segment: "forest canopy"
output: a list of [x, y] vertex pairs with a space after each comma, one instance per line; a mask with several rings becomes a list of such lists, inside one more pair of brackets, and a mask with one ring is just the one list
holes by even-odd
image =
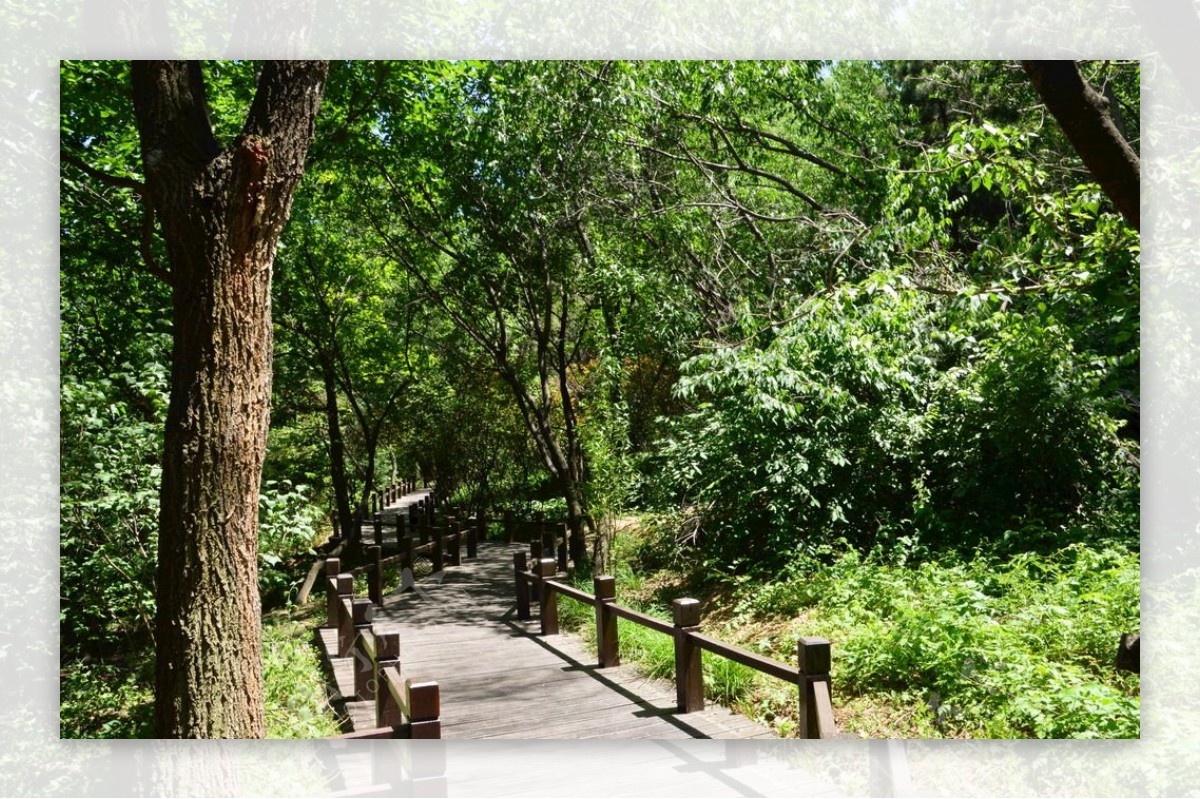
[[[1079, 78], [1078, 107], [1046, 93], [1056, 80], [1028, 61], [382, 61], [329, 63], [326, 76], [277, 75], [261, 62], [206, 62], [189, 75], [204, 104], [213, 149], [254, 164], [256, 142], [280, 123], [258, 105], [272, 79], [287, 99], [289, 80], [322, 83], [319, 113], [295, 120], [302, 180], [282, 202], [266, 266], [269, 421], [254, 502], [253, 585], [267, 606], [293, 600], [308, 566], [331, 533], [349, 537], [370, 493], [400, 477], [421, 476], [470, 509], [544, 511], [568, 522], [575, 565], [602, 571], [615, 566], [614, 518], [651, 518], [637, 561], [785, 585], [799, 567], [853, 557], [955, 564], [971, 558], [1055, 557], [1073, 547], [1116, 547], [1137, 565], [1139, 504], [1139, 241], [1136, 188], [1139, 135], [1139, 64], [1128, 61], [1055, 62]], [[184, 268], [147, 131], [145, 103], [127, 62], [63, 61], [61, 73], [61, 198], [62, 662], [127, 665], [161, 636], [160, 492], [171, 434], [168, 413], [182, 360]], [[1118, 156], [1091, 151], [1103, 134]], [[1126, 172], [1115, 178], [1102, 167], [1117, 158]]]

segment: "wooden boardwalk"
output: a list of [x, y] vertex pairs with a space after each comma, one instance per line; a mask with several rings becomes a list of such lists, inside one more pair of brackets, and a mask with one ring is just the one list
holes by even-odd
[[[645, 678], [628, 666], [599, 670], [596, 654], [572, 634], [541, 636], [539, 622], [516, 620], [511, 556], [525, 546], [481, 542], [477, 558], [420, 582], [415, 592], [388, 594], [374, 619], [376, 631], [399, 633], [404, 675], [434, 679], [441, 685], [441, 733], [445, 741], [330, 741], [328, 785], [335, 796], [480, 796], [532, 797], [566, 795], [705, 797], [839, 796], [844, 794], [823, 771], [801, 757], [806, 742], [777, 740], [770, 731], [718, 706], [685, 715], [676, 713], [674, 686]], [[370, 703], [350, 702], [343, 706], [359, 730], [375, 726]], [[354, 692], [350, 658], [330, 661], [342, 696]], [[335, 644], [334, 631], [322, 629], [318, 637], [327, 653]], [[643, 739], [584, 744], [578, 739]]]
[[[516, 618], [511, 553], [524, 550], [524, 545], [480, 542], [477, 557], [418, 582], [414, 591], [387, 594], [373, 621], [378, 632], [399, 632], [404, 675], [436, 680], [440, 686], [442, 737], [448, 739], [591, 739], [615, 738], [684, 739], [692, 738], [765, 739], [776, 737], [770, 730], [716, 705], [697, 713], [677, 714], [674, 685], [640, 676], [632, 666], [598, 669], [596, 653], [571, 634], [540, 636], [538, 620], [521, 621]], [[342, 696], [354, 691], [350, 658], [330, 661]], [[348, 702], [344, 708], [357, 728], [373, 727], [370, 703]], [[334, 631], [319, 631], [327, 654], [333, 646]]]

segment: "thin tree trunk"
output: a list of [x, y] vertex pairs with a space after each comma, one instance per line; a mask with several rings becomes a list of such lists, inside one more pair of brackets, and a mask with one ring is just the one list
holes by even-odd
[[329, 437], [330, 467], [330, 475], [334, 490], [338, 527], [342, 539], [348, 541], [353, 532], [353, 512], [351, 506], [348, 476], [346, 468], [345, 445], [341, 428], [336, 377], [334, 369], [327, 359], [322, 359], [322, 375], [326, 401], [326, 414]]

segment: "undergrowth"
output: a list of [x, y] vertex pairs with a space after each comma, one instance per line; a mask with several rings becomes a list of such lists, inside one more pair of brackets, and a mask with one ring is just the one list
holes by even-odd
[[[646, 676], [656, 679], [673, 680], [675, 668], [673, 639], [669, 636], [623, 619], [617, 619], [619, 650], [622, 663], [630, 663]], [[725, 658], [706, 653], [702, 659], [705, 699], [730, 707], [736, 707], [749, 698], [755, 675], [753, 670]], [[595, 612], [593, 607], [563, 596], [559, 603], [559, 626], [579, 635], [586, 645], [594, 647], [596, 643]], [[671, 620], [670, 612], [663, 608], [628, 599], [619, 599], [622, 605], [666, 621]], [[576, 580], [577, 587], [590, 591], [592, 587], [590, 581]]]
[[[713, 574], [712, 564], [684, 573], [677, 567], [633, 577], [635, 553], [627, 542], [618, 567], [619, 602], [631, 606], [662, 604], [665, 597], [691, 595], [705, 601], [705, 630], [719, 638], [793, 664], [799, 636], [823, 636], [833, 643], [832, 685], [839, 730], [866, 737], [1043, 738], [1134, 738], [1140, 734], [1140, 677], [1115, 670], [1113, 662], [1120, 634], [1140, 630], [1140, 559], [1135, 549], [1117, 542], [1074, 543], [1049, 554], [959, 556], [948, 552], [916, 562], [904, 550], [864, 555], [845, 545], [794, 558], [775, 578]], [[707, 696], [767, 722], [785, 737], [795, 731], [798, 706], [796, 688], [705, 653], [705, 679]], [[674, 652], [669, 638], [624, 623], [620, 628], [622, 658], [657, 676], [672, 677]], [[579, 609], [577, 623], [584, 637], [595, 636], [590, 609]]]
[[312, 612], [301, 615], [294, 610], [280, 613], [264, 618], [263, 655], [265, 703], [265, 716], [268, 739], [308, 739], [334, 736], [342, 732], [327, 700], [326, 683], [318, 654], [312, 643], [313, 629]]
[[[305, 739], [338, 735], [341, 731], [326, 698], [324, 678], [316, 651], [312, 644], [312, 612], [293, 608], [269, 614], [263, 621], [263, 651], [265, 718], [268, 738]], [[103, 738], [116, 739], [153, 737], [153, 657], [148, 648], [109, 662], [87, 661], [65, 664], [60, 671], [60, 738]]]

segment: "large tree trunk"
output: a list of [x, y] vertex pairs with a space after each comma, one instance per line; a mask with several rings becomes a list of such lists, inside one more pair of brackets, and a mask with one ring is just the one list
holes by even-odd
[[161, 222], [171, 266], [174, 332], [171, 395], [166, 426], [159, 531], [155, 732], [158, 737], [261, 737], [265, 734], [261, 664], [261, 613], [257, 579], [258, 499], [269, 417], [272, 341], [270, 306], [271, 269], [276, 243], [289, 214], [292, 196], [301, 175], [327, 70], [326, 62], [266, 63], [243, 132], [228, 149], [220, 148], [210, 127], [201, 68], [197, 62], [133, 62], [132, 78], [148, 197]]
[[1084, 82], [1075, 61], [1021, 61], [1034, 87], [1064, 131], [1092, 175], [1133, 229], [1140, 230], [1140, 159], [1118, 129], [1109, 110], [1109, 101]]

